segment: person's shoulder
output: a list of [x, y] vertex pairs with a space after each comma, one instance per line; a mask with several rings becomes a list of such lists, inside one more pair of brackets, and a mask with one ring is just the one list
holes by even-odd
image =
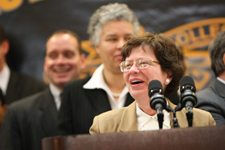
[[22, 85], [28, 85], [26, 84], [30, 85], [34, 85], [31, 87], [38, 86], [39, 86], [43, 88], [43, 89], [47, 87], [47, 85], [42, 81], [41, 81], [38, 79], [29, 75], [15, 71], [16, 70], [10, 70], [11, 72], [11, 76], [17, 80], [19, 82], [24, 84]]
[[[95, 117], [92, 125], [89, 131], [92, 134], [101, 133], [105, 133], [118, 132], [121, 130], [126, 130], [130, 130], [131, 129], [126, 129], [128, 124], [128, 126], [132, 125], [132, 126], [136, 124], [136, 102], [134, 102], [128, 106], [106, 112], [99, 115]], [[128, 128], [130, 128], [129, 126]]]
[[73, 87], [71, 88], [77, 87], [81, 87], [90, 80], [91, 76], [89, 76], [83, 79], [80, 79], [70, 82], [65, 85], [65, 88], [69, 88]]
[[33, 105], [34, 107], [37, 106], [35, 103], [39, 103], [47, 89], [46, 90], [39, 92], [29, 96], [25, 97], [14, 102], [9, 105], [7, 109], [12, 110], [23, 110], [31, 108]]
[[210, 123], [208, 124], [213, 125], [215, 122], [212, 116], [208, 111], [196, 108], [193, 108], [193, 118], [197, 121], [202, 124], [205, 124]]
[[201, 96], [205, 96], [205, 94], [207, 94], [210, 90], [211, 92], [211, 88], [209, 87], [204, 89], [203, 89], [196, 92], [196, 95]]
[[211, 99], [215, 99], [213, 98], [217, 97], [217, 91], [220, 89], [224, 88], [224, 84], [222, 84], [219, 80], [215, 79], [210, 86], [204, 89], [197, 91], [196, 94], [199, 99], [209, 99], [207, 100]]
[[99, 122], [109, 122], [116, 121], [120, 121], [121, 118], [124, 112], [127, 108], [128, 107], [124, 107], [117, 109], [108, 111], [101, 114], [97, 116], [99, 120]]
[[193, 107], [198, 108], [196, 113], [202, 113], [202, 110], [206, 112], [206, 113], [211, 112], [209, 113], [219, 112], [221, 108], [223, 109], [223, 107], [220, 106], [223, 106], [221, 99], [218, 95], [216, 95], [215, 91], [210, 87], [207, 88], [197, 92], [196, 94], [197, 100], [197, 102], [195, 106]]
[[193, 114], [197, 114], [208, 115], [209, 113], [210, 112], [197, 108], [193, 108]]
[[210, 102], [214, 101], [214, 100], [217, 96], [214, 91], [213, 91], [211, 87], [207, 87], [209, 88], [206, 88], [197, 92], [196, 91], [197, 103], [204, 102], [209, 101], [207, 102], [212, 101]]
[[40, 106], [39, 104], [43, 97], [41, 97], [43, 94], [43, 92], [41, 92], [18, 100], [8, 105], [5, 115], [6, 120], [8, 120], [5, 122], [12, 122], [14, 121], [19, 122], [23, 122], [23, 124], [25, 120], [34, 119], [36, 114], [37, 115], [38, 115], [37, 111], [38, 113], [40, 109], [39, 106]]

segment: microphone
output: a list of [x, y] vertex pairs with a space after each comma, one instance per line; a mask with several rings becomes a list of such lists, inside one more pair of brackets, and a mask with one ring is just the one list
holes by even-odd
[[150, 98], [150, 104], [151, 108], [157, 111], [158, 122], [159, 124], [159, 129], [162, 129], [162, 124], [164, 120], [163, 108], [164, 110], [166, 107], [166, 102], [165, 98], [163, 94], [162, 83], [161, 85], [160, 81], [156, 80], [152, 80], [149, 84], [148, 89], [148, 94]]
[[193, 117], [193, 108], [196, 104], [197, 102], [197, 98], [195, 93], [196, 91], [195, 84], [192, 78], [188, 76], [186, 76], [182, 78], [180, 82], [180, 87], [181, 99], [180, 101], [182, 109], [184, 106], [186, 109], [186, 114], [189, 127], [193, 126], [192, 125]]

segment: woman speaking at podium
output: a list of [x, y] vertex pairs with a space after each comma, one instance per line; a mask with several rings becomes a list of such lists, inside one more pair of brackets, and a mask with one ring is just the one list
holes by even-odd
[[[155, 79], [162, 87], [157, 94], [160, 97], [156, 99], [163, 102], [173, 110], [176, 108], [176, 105], [172, 104], [169, 99], [173, 93], [178, 90], [179, 83], [184, 73], [184, 68], [180, 59], [181, 53], [175, 43], [172, 39], [162, 34], [153, 34], [147, 32], [147, 33], [133, 37], [123, 46], [122, 53], [122, 62], [120, 66], [127, 87], [131, 95], [135, 100], [133, 103], [126, 107], [119, 109], [106, 112], [95, 117], [92, 125], [89, 131], [91, 134], [134, 131], [156, 130], [160, 128], [158, 120], [160, 110], [163, 116], [161, 129], [169, 129], [173, 127], [173, 121], [174, 113], [164, 109], [152, 108], [150, 104], [152, 99], [151, 97], [151, 91], [157, 91], [157, 85], [154, 90], [155, 83], [152, 85], [148, 84]], [[192, 126], [214, 126], [215, 122], [210, 113], [206, 111], [194, 108], [193, 109], [193, 117]], [[186, 115], [186, 110], [184, 107], [183, 109], [175, 113], [178, 121], [179, 127], [183, 128], [188, 127], [188, 123]], [[149, 91], [150, 85], [152, 90]]]

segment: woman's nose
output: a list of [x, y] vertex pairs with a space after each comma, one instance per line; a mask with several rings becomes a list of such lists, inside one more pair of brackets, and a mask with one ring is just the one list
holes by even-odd
[[117, 44], [117, 49], [122, 49], [122, 48], [126, 41], [122, 39], [120, 39]]
[[138, 73], [139, 71], [139, 70], [135, 63], [134, 62], [132, 66], [129, 70], [129, 72], [132, 73]]

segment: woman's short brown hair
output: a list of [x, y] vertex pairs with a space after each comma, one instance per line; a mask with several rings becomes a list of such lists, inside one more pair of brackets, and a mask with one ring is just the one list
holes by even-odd
[[179, 49], [176, 45], [173, 39], [163, 34], [153, 34], [149, 32], [144, 33], [146, 34], [135, 36], [132, 38], [123, 46], [122, 51], [122, 58], [123, 62], [127, 57], [129, 57], [134, 47], [142, 46], [143, 51], [147, 51], [148, 50], [143, 47], [148, 46], [152, 48], [155, 55], [160, 64], [163, 71], [166, 72], [171, 75], [172, 79], [172, 80], [165, 90], [164, 95], [168, 98], [172, 96], [172, 94], [178, 90], [179, 82], [181, 78], [184, 74], [184, 70], [185, 70], [183, 65], [181, 59], [182, 54]]

